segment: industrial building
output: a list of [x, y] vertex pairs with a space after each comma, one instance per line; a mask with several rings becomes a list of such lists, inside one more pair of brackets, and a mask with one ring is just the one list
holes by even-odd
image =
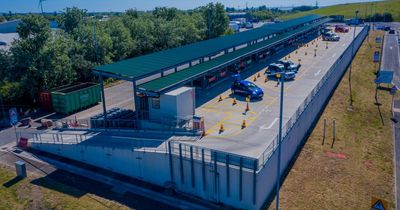
[[[134, 110], [108, 109], [103, 102], [103, 113], [88, 119], [75, 120], [73, 129], [54, 130], [40, 133], [20, 133], [20, 137], [28, 137], [32, 148], [82, 162], [180, 192], [218, 204], [245, 209], [261, 209], [274, 193], [274, 188], [277, 181], [277, 141], [279, 110], [279, 100], [280, 92], [275, 81], [269, 81], [261, 76], [268, 63], [282, 58], [295, 60], [302, 64], [298, 77], [286, 85], [283, 108], [283, 139], [280, 144], [282, 151], [281, 174], [289, 168], [294, 156], [301, 148], [305, 140], [362, 42], [368, 34], [369, 27], [356, 27], [354, 40], [350, 33], [341, 35], [340, 41], [327, 43], [318, 38], [320, 30], [331, 19], [318, 15], [312, 15], [266, 26], [252, 30], [208, 40], [96, 67], [93, 71], [100, 79], [102, 94], [102, 101], [105, 101], [103, 77], [117, 78], [132, 83]], [[242, 97], [232, 95], [229, 90], [231, 75], [239, 73], [261, 87], [265, 94], [263, 99], [248, 101]]]

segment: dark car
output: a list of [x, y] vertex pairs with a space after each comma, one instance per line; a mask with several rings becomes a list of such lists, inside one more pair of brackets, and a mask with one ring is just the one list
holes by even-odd
[[258, 87], [258, 86], [251, 82], [244, 80], [237, 80], [235, 81], [234, 81], [231, 87], [231, 92], [234, 94], [238, 94], [246, 96], [252, 98], [262, 98], [264, 94], [261, 88]]
[[282, 60], [282, 59], [278, 61], [278, 63], [283, 65], [286, 71], [293, 71], [298, 72], [298, 71], [301, 66], [301, 64], [298, 64], [293, 62], [289, 60]]
[[391, 27], [389, 26], [385, 26], [384, 29], [384, 31], [390, 31], [391, 29]]
[[395, 29], [394, 31], [393, 29], [389, 31], [389, 34], [395, 34]]
[[277, 77], [278, 73], [280, 76], [282, 73], [286, 73], [283, 75], [285, 75], [284, 79], [287, 80], [289, 80], [294, 79], [296, 74], [295, 71], [291, 70], [285, 70], [285, 67], [281, 64], [273, 63], [269, 65], [264, 74], [269, 77]]
[[7, 43], [3, 41], [0, 41], [0, 46], [4, 46], [8, 44]]

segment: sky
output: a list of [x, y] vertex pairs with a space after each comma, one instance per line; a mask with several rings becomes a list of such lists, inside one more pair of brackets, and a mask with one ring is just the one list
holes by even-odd
[[[47, 12], [61, 11], [65, 8], [75, 6], [82, 9], [86, 9], [90, 12], [119, 12], [124, 11], [130, 8], [135, 8], [139, 10], [151, 10], [155, 7], [165, 6], [168, 7], [175, 7], [179, 9], [190, 9], [204, 5], [210, 2], [220, 2], [228, 7], [245, 8], [247, 3], [248, 7], [256, 7], [261, 5], [265, 5], [268, 7], [287, 7], [303, 5], [315, 5], [316, 1], [314, 0], [237, 0], [220, 0], [216, 1], [206, 0], [44, 0], [43, 5], [44, 11]], [[6, 12], [10, 11], [15, 12], [29, 12], [36, 13], [41, 11], [38, 5], [39, 0], [0, 0], [0, 12]], [[346, 3], [370, 1], [368, 0], [318, 0], [318, 6], [325, 6]]]

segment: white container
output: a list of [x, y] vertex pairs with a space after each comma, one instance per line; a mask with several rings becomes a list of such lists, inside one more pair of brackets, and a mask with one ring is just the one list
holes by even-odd
[[192, 87], [182, 87], [175, 90], [163, 94], [158, 98], [149, 98], [149, 116], [151, 120], [166, 119], [170, 118], [172, 119], [192, 117], [195, 113], [195, 89]]

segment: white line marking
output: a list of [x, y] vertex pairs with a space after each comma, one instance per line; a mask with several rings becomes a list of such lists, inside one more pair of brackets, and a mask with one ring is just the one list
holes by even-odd
[[394, 49], [392, 48], [394, 47], [390, 46], [390, 50]]
[[320, 74], [321, 70], [321, 68], [319, 71], [314, 74], [314, 76], [318, 76]]
[[266, 130], [267, 129], [271, 129], [272, 127], [276, 122], [277, 120], [278, 122], [278, 118], [275, 118], [273, 122], [267, 127], [264, 126], [266, 125], [261, 126], [260, 129]]
[[341, 46], [345, 46], [347, 44], [345, 43]]
[[333, 59], [336, 55], [336, 54], [335, 52], [332, 56]]

